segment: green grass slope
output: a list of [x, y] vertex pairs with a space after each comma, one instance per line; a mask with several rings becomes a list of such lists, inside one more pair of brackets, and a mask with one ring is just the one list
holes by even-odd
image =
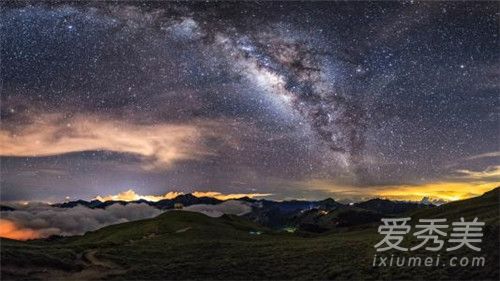
[[154, 218], [108, 226], [93, 232], [89, 232], [82, 236], [69, 239], [66, 242], [71, 245], [113, 245], [127, 243], [149, 238], [160, 237], [181, 236], [185, 239], [196, 239], [202, 237], [233, 239], [247, 234], [251, 231], [262, 231], [266, 229], [251, 222], [240, 218], [236, 216], [225, 215], [219, 218], [212, 218], [200, 213], [183, 211], [168, 211]]

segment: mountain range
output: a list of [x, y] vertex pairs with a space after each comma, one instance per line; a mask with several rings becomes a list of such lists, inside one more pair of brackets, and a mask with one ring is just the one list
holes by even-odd
[[[299, 200], [277, 201], [262, 199], [254, 199], [247, 197], [233, 199], [251, 207], [251, 211], [242, 216], [260, 225], [274, 229], [286, 228], [318, 233], [330, 230], [337, 227], [352, 226], [379, 221], [381, 217], [392, 216], [418, 209], [431, 208], [436, 206], [427, 204], [412, 202], [393, 201], [385, 199], [372, 199], [367, 201], [351, 204], [345, 204], [338, 202], [331, 198], [315, 201]], [[105, 208], [115, 204], [125, 205], [130, 204], [146, 204], [162, 210], [172, 209], [178, 204], [187, 207], [195, 205], [217, 205], [226, 201], [210, 197], [198, 197], [191, 194], [183, 194], [171, 199], [165, 199], [157, 201], [138, 200], [134, 201], [105, 201], [93, 200], [89, 201], [81, 200], [52, 204], [53, 207], [62, 208], [72, 208], [78, 206], [84, 206], [90, 208]]]

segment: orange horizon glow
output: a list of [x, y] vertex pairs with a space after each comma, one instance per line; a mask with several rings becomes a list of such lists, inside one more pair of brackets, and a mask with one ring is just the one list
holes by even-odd
[[483, 183], [476, 184], [455, 182], [436, 182], [438, 183], [433, 183], [413, 186], [409, 185], [389, 188], [378, 190], [378, 197], [394, 200], [415, 201], [420, 201], [425, 197], [436, 200], [442, 200], [447, 202], [452, 201], [457, 201], [479, 196], [499, 186], [499, 184]]
[[367, 188], [348, 186], [341, 186], [327, 181], [313, 180], [301, 184], [306, 184], [314, 189], [330, 193], [336, 199], [349, 199], [357, 201], [362, 201], [375, 198], [379, 198], [400, 201], [421, 201], [424, 197], [432, 201], [438, 200], [446, 202], [462, 200], [479, 196], [495, 188], [500, 186], [500, 182], [486, 182], [482, 181], [474, 182], [460, 182], [450, 181], [434, 182], [422, 184], [408, 185], [376, 186]]
[[40, 233], [39, 233], [35, 230], [27, 228], [22, 228], [17, 225], [13, 222], [9, 220], [5, 219], [0, 219], [0, 237], [5, 238], [7, 238], [17, 240], [28, 240], [33, 239], [40, 238]]
[[[172, 191], [168, 192], [163, 195], [141, 195], [137, 193], [132, 189], [127, 189], [129, 190], [113, 195], [101, 196], [97, 196], [93, 198], [102, 202], [111, 201], [130, 201], [145, 200], [155, 202], [166, 199], [173, 199], [180, 195], [184, 195], [183, 192]], [[196, 197], [209, 197], [221, 200], [239, 199], [240, 198], [247, 197], [251, 198], [268, 196], [273, 195], [268, 193], [248, 193], [228, 194], [224, 194], [219, 192], [211, 191], [195, 191], [190, 194]]]
[[[484, 184], [474, 185], [474, 192], [471, 192], [471, 187], [470, 183], [452, 183], [442, 182], [438, 183], [411, 186], [409, 185], [394, 187], [384, 187], [378, 189], [363, 199], [364, 200], [371, 198], [383, 198], [391, 200], [412, 201], [420, 201], [424, 196], [432, 200], [440, 199], [444, 201], [457, 201], [479, 196], [498, 187], [498, 185]], [[8, 219], [4, 219], [0, 218], [0, 237], [17, 240], [26, 240], [43, 238], [44, 236], [42, 232], [29, 228], [25, 228]], [[192, 192], [195, 197], [209, 196], [225, 200], [239, 198], [250, 194], [222, 194], [218, 192]], [[136, 196], [149, 197], [136, 194], [133, 190], [129, 190], [112, 196], [115, 200], [123, 200], [127, 195], [130, 200]], [[172, 196], [181, 192], [168, 192], [164, 197]], [[344, 189], [342, 191], [352, 195], [356, 192]], [[155, 200], [163, 196], [155, 196]], [[99, 197], [102, 199], [107, 197]]]
[[268, 193], [245, 193], [227, 194], [223, 194], [219, 192], [208, 191], [206, 192], [200, 191], [196, 191], [191, 193], [193, 196], [198, 197], [210, 197], [215, 198], [220, 200], [224, 200], [239, 199], [245, 197], [253, 198], [256, 197], [263, 197], [272, 195], [274, 194]]

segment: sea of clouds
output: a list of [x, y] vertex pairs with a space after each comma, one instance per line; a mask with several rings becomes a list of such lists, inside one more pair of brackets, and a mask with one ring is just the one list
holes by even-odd
[[[44, 238], [53, 235], [61, 235], [65, 236], [80, 235], [109, 225], [144, 219], [155, 217], [165, 211], [163, 211], [143, 203], [139, 204], [133, 203], [125, 205], [115, 204], [109, 206], [103, 209], [93, 209], [80, 205], [73, 208], [62, 208], [54, 207], [48, 204], [40, 203], [30, 203], [23, 205], [10, 205], [16, 209], [13, 211], [2, 211], [0, 216], [1, 220], [6, 220], [15, 225], [14, 231], [23, 230], [29, 230], [36, 233], [36, 238]], [[233, 200], [229, 200], [216, 205], [193, 205], [183, 209], [189, 211], [202, 213], [212, 217], [217, 217], [227, 214], [242, 215], [251, 211], [251, 207], [249, 203]]]

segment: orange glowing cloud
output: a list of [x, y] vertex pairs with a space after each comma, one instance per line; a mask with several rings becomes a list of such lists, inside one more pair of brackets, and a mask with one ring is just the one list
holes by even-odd
[[24, 240], [35, 239], [40, 237], [40, 234], [36, 231], [31, 229], [23, 228], [20, 227], [13, 222], [9, 220], [4, 219], [0, 219], [0, 237], [18, 240]]
[[253, 198], [256, 197], [264, 197], [272, 195], [274, 194], [269, 193], [247, 193], [227, 194], [223, 194], [219, 192], [207, 191], [208, 192], [196, 191], [191, 194], [197, 197], [210, 197], [215, 198], [220, 200], [224, 200], [237, 199], [245, 197]]
[[48, 156], [74, 152], [100, 150], [129, 153], [141, 156], [146, 160], [144, 165], [145, 169], [160, 168], [168, 168], [177, 161], [186, 160], [196, 160], [210, 154], [206, 148], [200, 144], [203, 137], [207, 132], [200, 128], [203, 126], [170, 124], [150, 125], [139, 125], [131, 124], [123, 120], [115, 120], [101, 119], [91, 116], [77, 116], [70, 118], [65, 118], [58, 114], [45, 114], [40, 116], [30, 124], [21, 129], [17, 129], [15, 133], [5, 130], [0, 130], [0, 156], [24, 156], [29, 157]]
[[[165, 199], [172, 199], [185, 193], [173, 191], [166, 193], [163, 195], [143, 195], [137, 194], [134, 190], [130, 189], [115, 195], [100, 196], [96, 196], [95, 199], [103, 202], [108, 201], [136, 201], [141, 199], [154, 202], [159, 201]], [[205, 192], [196, 191], [191, 193], [193, 196], [200, 197], [210, 197], [222, 200], [238, 199], [239, 198], [247, 197], [251, 198], [269, 196], [273, 194], [253, 193], [225, 194], [218, 192], [209, 191]]]
[[134, 190], [130, 189], [129, 190], [115, 194], [117, 195], [97, 196], [95, 199], [103, 202], [108, 201], [130, 201], [145, 200], [154, 202], [159, 201], [165, 199], [172, 199], [178, 196], [184, 194], [181, 192], [169, 192], [163, 195], [141, 195], [137, 194]]

